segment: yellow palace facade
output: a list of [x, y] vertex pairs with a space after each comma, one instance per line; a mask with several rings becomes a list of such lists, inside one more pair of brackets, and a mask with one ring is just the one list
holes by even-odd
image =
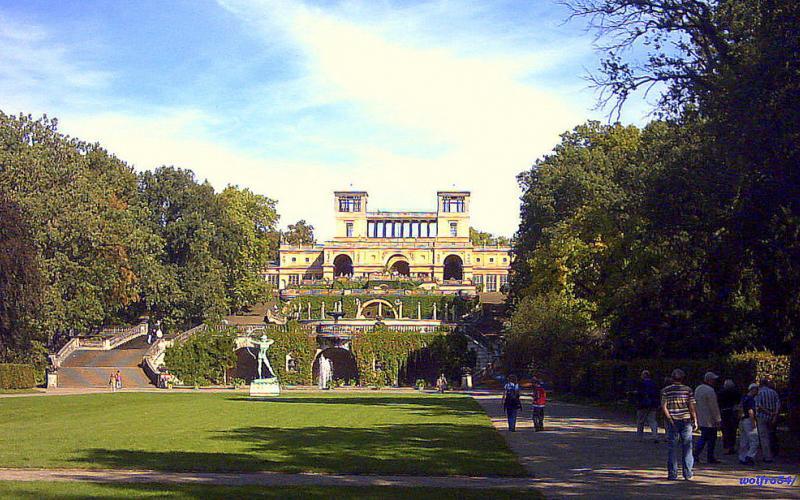
[[441, 289], [472, 291], [497, 291], [507, 283], [511, 259], [510, 248], [498, 246], [474, 246], [470, 240], [470, 191], [438, 191], [437, 196], [437, 209], [431, 212], [389, 211], [368, 211], [368, 193], [363, 191], [338, 191], [334, 193], [335, 235], [333, 239], [322, 244], [302, 246], [280, 244], [279, 261], [265, 270], [266, 278], [281, 290], [309, 282], [331, 281], [337, 278], [370, 279], [412, 279], [432, 284]]

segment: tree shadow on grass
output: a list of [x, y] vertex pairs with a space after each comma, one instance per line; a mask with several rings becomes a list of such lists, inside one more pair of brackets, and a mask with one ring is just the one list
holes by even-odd
[[[399, 424], [367, 428], [317, 427], [294, 429], [263, 427], [247, 427], [218, 432], [214, 439], [220, 441], [220, 452], [183, 450], [179, 451], [101, 449], [88, 449], [75, 462], [99, 468], [116, 468], [214, 472], [259, 471], [265, 470], [289, 472], [313, 471], [320, 472], [432, 475], [524, 475], [524, 471], [499, 435], [493, 429], [479, 425], [432, 424]], [[236, 453], [221, 451], [234, 448]]]
[[430, 416], [465, 416], [486, 415], [482, 408], [470, 398], [460, 397], [439, 397], [433, 396], [411, 397], [384, 397], [380, 396], [372, 397], [359, 396], [353, 397], [349, 396], [281, 397], [251, 398], [243, 395], [227, 397], [226, 400], [256, 404], [260, 403], [281, 404], [324, 404], [392, 407], [406, 410], [417, 415]]

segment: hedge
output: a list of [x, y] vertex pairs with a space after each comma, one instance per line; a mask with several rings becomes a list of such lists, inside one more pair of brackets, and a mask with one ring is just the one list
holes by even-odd
[[[275, 340], [268, 352], [268, 356], [281, 384], [296, 385], [307, 385], [313, 383], [312, 366], [316, 352], [316, 334], [300, 328], [295, 321], [290, 321], [286, 330], [269, 332], [268, 337]], [[289, 373], [286, 369], [286, 355], [296, 360], [297, 371]]]
[[36, 371], [33, 365], [25, 364], [0, 364], [0, 389], [29, 389], [36, 386]]
[[694, 387], [702, 383], [704, 374], [709, 371], [713, 371], [723, 380], [728, 378], [732, 379], [740, 390], [766, 376], [771, 378], [780, 390], [788, 385], [789, 357], [765, 351], [752, 351], [704, 360], [688, 359], [639, 359], [627, 361], [617, 360], [605, 360], [597, 362], [576, 375], [574, 387], [578, 393], [606, 400], [623, 400], [636, 386], [642, 370], [649, 370], [653, 379], [658, 385], [662, 384], [675, 368], [680, 368], [686, 372], [686, 384]]
[[395, 301], [399, 299], [403, 305], [403, 316], [407, 318], [417, 318], [417, 304], [419, 304], [421, 314], [423, 319], [430, 319], [433, 315], [433, 305], [436, 304], [438, 319], [442, 319], [445, 308], [455, 307], [456, 316], [459, 317], [467, 313], [476, 306], [476, 299], [472, 298], [466, 299], [456, 295], [384, 295], [374, 296], [366, 294], [340, 296], [334, 295], [306, 295], [297, 297], [285, 303], [284, 308], [285, 312], [289, 313], [300, 310], [300, 319], [308, 319], [308, 304], [311, 304], [311, 319], [320, 319], [322, 303], [324, 303], [326, 314], [334, 310], [338, 302], [342, 301], [342, 309], [346, 318], [355, 318], [358, 308], [357, 299], [363, 303], [375, 299], [383, 299], [395, 306]]
[[[410, 332], [393, 332], [380, 327], [377, 331], [354, 333], [350, 343], [350, 350], [355, 360], [358, 371], [358, 384], [363, 385], [387, 386], [400, 384], [412, 356], [425, 355], [437, 370], [447, 370], [459, 373], [461, 368], [474, 366], [474, 354], [467, 350], [467, 344], [462, 334], [453, 332], [420, 333]], [[268, 358], [282, 385], [308, 385], [313, 383], [312, 367], [317, 351], [317, 343], [316, 334], [303, 329], [296, 321], [289, 321], [286, 329], [269, 332], [268, 336], [276, 342], [269, 348]], [[296, 361], [296, 371], [288, 372], [286, 366], [287, 354]], [[376, 365], [381, 365], [383, 369], [376, 369]]]

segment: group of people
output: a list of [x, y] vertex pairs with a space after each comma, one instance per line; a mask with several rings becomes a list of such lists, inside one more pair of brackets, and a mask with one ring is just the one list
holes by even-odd
[[[516, 432], [516, 424], [518, 415], [523, 406], [522, 402], [523, 398], [522, 392], [516, 375], [509, 375], [508, 380], [504, 387], [502, 403], [508, 420], [508, 427], [510, 432]], [[547, 399], [545, 390], [540, 379], [535, 378], [531, 381], [533, 385], [530, 396], [532, 404], [532, 408], [531, 412], [534, 429], [538, 432], [544, 430], [544, 413]]]
[[[742, 396], [731, 379], [726, 379], [719, 393], [715, 390], [719, 377], [713, 372], [706, 373], [702, 383], [694, 390], [684, 384], [685, 372], [676, 368], [672, 373], [668, 384], [659, 392], [648, 370], [643, 371], [636, 393], [637, 399], [637, 435], [641, 441], [644, 437], [644, 424], [649, 424], [654, 442], [658, 442], [657, 412], [661, 413], [665, 422], [668, 451], [668, 479], [676, 480], [678, 476], [678, 456], [681, 457], [683, 478], [692, 479], [694, 464], [700, 462], [704, 449], [708, 464], [720, 463], [715, 454], [718, 431], [722, 430], [722, 446], [726, 454], [732, 455], [736, 453], [737, 430], [739, 439], [738, 454], [739, 462], [744, 465], [753, 465], [760, 450], [762, 462], [772, 462], [778, 448], [776, 432], [778, 415], [781, 407], [779, 395], [772, 387], [769, 379], [762, 379], [759, 384], [750, 384], [746, 393]], [[693, 432], [698, 430], [701, 434], [693, 447]]]
[[120, 371], [116, 369], [116, 372], [112, 371], [110, 375], [108, 384], [111, 390], [115, 391], [123, 388], [122, 377]]

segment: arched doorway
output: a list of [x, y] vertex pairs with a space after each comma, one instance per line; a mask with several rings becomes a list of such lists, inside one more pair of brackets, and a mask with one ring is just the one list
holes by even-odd
[[388, 301], [381, 299], [373, 299], [362, 304], [357, 313], [357, 318], [375, 319], [380, 318], [397, 318], [397, 313], [394, 306]]
[[391, 266], [389, 270], [391, 274], [395, 274], [406, 277], [410, 276], [410, 267], [408, 263], [409, 262], [398, 260]]
[[336, 257], [333, 262], [334, 266], [334, 277], [351, 276], [353, 273], [353, 264], [351, 259], [348, 255], [342, 254]]
[[407, 257], [401, 254], [395, 254], [388, 259], [386, 263], [386, 268], [390, 274], [395, 274], [403, 276], [410, 276], [410, 266]]
[[455, 280], [459, 281], [463, 280], [463, 261], [458, 255], [450, 255], [444, 259], [444, 280]]
[[349, 350], [339, 347], [326, 348], [318, 354], [315, 359], [312, 368], [313, 380], [315, 384], [319, 382], [319, 359], [322, 354], [332, 363], [332, 379], [353, 383], [358, 383], [358, 368], [354, 356]]

